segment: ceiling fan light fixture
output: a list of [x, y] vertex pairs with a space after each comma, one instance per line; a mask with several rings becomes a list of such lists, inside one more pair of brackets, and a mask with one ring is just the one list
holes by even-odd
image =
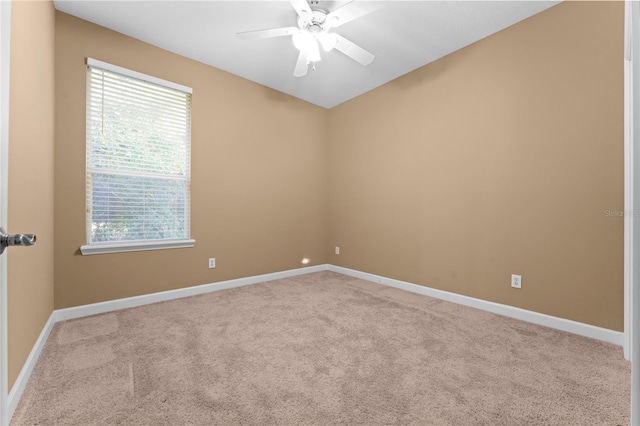
[[337, 36], [333, 33], [323, 32], [319, 34], [318, 39], [323, 48], [324, 51], [328, 52], [330, 51], [336, 46], [337, 42]]
[[300, 51], [306, 51], [310, 49], [313, 44], [316, 44], [316, 42], [312, 35], [308, 31], [302, 30], [292, 36], [292, 40], [295, 47]]
[[[320, 0], [288, 0], [298, 15], [297, 27], [285, 27], [262, 30], [240, 32], [236, 34], [240, 40], [252, 40], [288, 36], [292, 36], [292, 43], [299, 52], [293, 74], [296, 78], [307, 75], [308, 66], [311, 62], [315, 71], [315, 63], [321, 61], [320, 46], [327, 52], [335, 49], [362, 65], [369, 65], [376, 56], [341, 35], [330, 31], [346, 23], [382, 8], [376, 3], [385, 3], [387, 2], [365, 2], [347, 1], [345, 5], [330, 11], [318, 7]], [[369, 7], [364, 5], [370, 3]]]
[[313, 38], [312, 42], [307, 50], [307, 60], [310, 62], [317, 62], [321, 61], [321, 58], [319, 48], [317, 41]]

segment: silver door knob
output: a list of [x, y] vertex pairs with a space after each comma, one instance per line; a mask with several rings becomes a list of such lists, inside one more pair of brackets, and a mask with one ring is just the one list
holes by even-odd
[[8, 235], [3, 228], [0, 227], [0, 254], [2, 254], [5, 248], [9, 246], [30, 246], [36, 244], [36, 236], [33, 234], [18, 234]]

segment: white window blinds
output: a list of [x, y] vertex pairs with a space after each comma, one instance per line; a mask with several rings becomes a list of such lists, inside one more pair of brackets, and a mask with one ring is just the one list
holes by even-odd
[[190, 239], [190, 145], [191, 89], [97, 61], [87, 59], [86, 154], [87, 234], [88, 244], [97, 243], [182, 239]]

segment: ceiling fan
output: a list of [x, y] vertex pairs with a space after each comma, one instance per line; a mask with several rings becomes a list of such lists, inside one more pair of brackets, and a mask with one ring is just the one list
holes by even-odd
[[298, 15], [298, 26], [242, 32], [236, 34], [240, 40], [251, 40], [287, 36], [292, 36], [293, 45], [300, 51], [293, 75], [298, 78], [307, 75], [308, 66], [311, 62], [315, 70], [315, 63], [321, 61], [320, 46], [327, 52], [334, 48], [363, 65], [369, 65], [376, 56], [337, 33], [329, 31], [346, 23], [370, 13], [383, 7], [383, 2], [366, 2], [352, 1], [341, 7], [331, 12], [318, 7], [319, 0], [294, 0], [289, 0]]

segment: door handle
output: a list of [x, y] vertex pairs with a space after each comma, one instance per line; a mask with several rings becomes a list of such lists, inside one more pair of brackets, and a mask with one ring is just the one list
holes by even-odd
[[9, 235], [5, 233], [5, 229], [0, 227], [0, 254], [2, 254], [7, 247], [12, 246], [30, 246], [36, 244], [36, 235], [32, 234], [17, 234]]

